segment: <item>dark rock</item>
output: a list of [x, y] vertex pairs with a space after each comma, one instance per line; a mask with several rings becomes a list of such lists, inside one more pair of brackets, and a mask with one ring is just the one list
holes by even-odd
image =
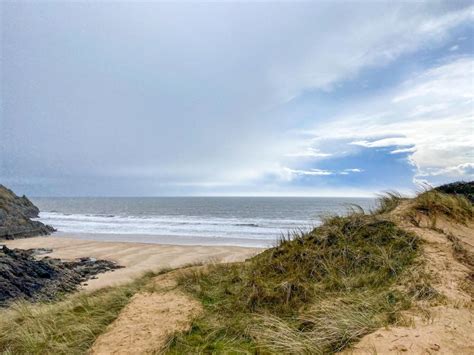
[[30, 301], [47, 300], [51, 300], [62, 294], [76, 290], [78, 285], [100, 273], [116, 269], [121, 267], [113, 262], [104, 260], [97, 260], [90, 258], [83, 258], [76, 261], [64, 262], [58, 259], [46, 257], [40, 260], [35, 258], [36, 249], [27, 250], [11, 249], [4, 246], [0, 250], [0, 306], [7, 306], [12, 300], [25, 299]]
[[2, 185], [0, 185], [0, 239], [12, 239], [42, 235], [47, 235], [55, 231], [53, 227], [45, 225], [38, 221], [31, 220], [31, 218], [37, 218], [39, 214], [39, 209], [25, 196], [20, 197]]
[[26, 251], [31, 253], [34, 256], [44, 255], [47, 254], [52, 253], [53, 249], [47, 248], [35, 248], [31, 249], [27, 249]]

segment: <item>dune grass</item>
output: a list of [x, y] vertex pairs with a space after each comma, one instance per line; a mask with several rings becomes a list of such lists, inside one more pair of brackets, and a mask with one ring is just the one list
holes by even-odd
[[401, 194], [395, 191], [389, 191], [384, 194], [379, 196], [378, 201], [378, 205], [376, 209], [371, 213], [375, 214], [384, 214], [392, 212], [404, 199]]
[[474, 203], [474, 181], [467, 182], [463, 181], [458, 181], [452, 183], [443, 185], [434, 189], [437, 191], [442, 192], [447, 194], [460, 195], [464, 196], [472, 203]]
[[393, 287], [418, 254], [419, 242], [416, 236], [399, 228], [389, 219], [379, 214], [354, 213], [348, 216], [327, 218], [321, 226], [308, 233], [299, 233], [291, 239], [282, 239], [278, 246], [268, 250], [243, 263], [214, 266], [206, 271], [198, 271], [182, 276], [179, 282], [182, 288], [202, 301], [205, 309], [204, 315], [195, 321], [190, 332], [176, 335], [170, 341], [167, 351], [171, 353], [306, 353], [319, 354], [337, 351], [361, 336], [385, 324], [397, 322], [399, 310], [408, 307], [409, 299]]
[[97, 336], [104, 332], [106, 327], [115, 319], [134, 294], [148, 285], [151, 278], [157, 274], [151, 273], [147, 274], [133, 282], [125, 285], [102, 289], [91, 293], [81, 293], [67, 296], [62, 300], [54, 302], [33, 304], [25, 301], [15, 303], [6, 309], [0, 310], [0, 353], [5, 354], [83, 354], [87, 352]]
[[474, 209], [472, 204], [464, 195], [458, 194], [449, 194], [433, 189], [420, 194], [412, 201], [411, 210], [407, 213], [411, 214], [413, 220], [417, 220], [416, 215], [420, 214], [428, 217], [434, 227], [435, 226], [437, 217], [443, 216], [454, 222], [465, 223], [473, 218], [474, 214]]

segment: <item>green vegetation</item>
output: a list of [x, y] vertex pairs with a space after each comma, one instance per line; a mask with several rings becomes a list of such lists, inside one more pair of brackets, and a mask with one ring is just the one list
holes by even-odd
[[100, 290], [90, 293], [82, 293], [70, 296], [61, 301], [53, 303], [41, 303], [35, 304], [24, 301], [16, 303], [7, 309], [0, 310], [0, 353], [5, 354], [81, 354], [86, 353], [98, 335], [104, 332], [105, 328], [116, 318], [124, 306], [128, 303], [131, 296], [148, 285], [150, 280], [155, 274], [149, 273], [141, 278], [129, 284]]
[[455, 182], [437, 187], [435, 190], [444, 193], [449, 194], [462, 195], [468, 199], [471, 203], [474, 203], [474, 181], [468, 182], [463, 182], [459, 181], [461, 182]]
[[377, 209], [372, 213], [376, 214], [384, 214], [392, 212], [401, 202], [401, 201], [405, 199], [397, 192], [393, 191], [388, 191], [390, 192], [387, 192], [383, 195], [379, 196]]
[[185, 274], [179, 281], [181, 287], [202, 301], [205, 308], [205, 314], [195, 321], [190, 332], [176, 335], [170, 342], [169, 353], [214, 353], [225, 352], [248, 353], [326, 353], [340, 350], [359, 337], [383, 325], [399, 321], [399, 310], [410, 306], [409, 297], [396, 290], [395, 286], [402, 278], [405, 269], [415, 261], [419, 248], [419, 242], [416, 236], [399, 228], [389, 219], [378, 213], [366, 214], [355, 212], [349, 216], [328, 218], [321, 226], [308, 233], [297, 234], [291, 239], [283, 239], [277, 247], [268, 250], [243, 263], [213, 266], [209, 270]]
[[422, 193], [415, 198], [411, 207], [411, 211], [408, 212], [414, 222], [419, 223], [419, 216], [426, 216], [430, 219], [433, 226], [435, 226], [437, 217], [443, 216], [453, 221], [461, 223], [465, 223], [473, 218], [474, 214], [474, 209], [472, 204], [464, 195], [458, 194], [448, 194], [434, 190], [430, 190]]

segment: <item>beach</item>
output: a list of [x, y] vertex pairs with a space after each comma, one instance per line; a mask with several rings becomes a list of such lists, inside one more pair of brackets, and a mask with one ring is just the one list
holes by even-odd
[[256, 254], [263, 249], [232, 246], [170, 245], [127, 242], [110, 242], [78, 239], [65, 236], [59, 237], [37, 237], [7, 241], [2, 241], [7, 247], [24, 249], [39, 248], [52, 249], [52, 252], [44, 255], [65, 260], [71, 260], [83, 257], [111, 260], [125, 267], [114, 271], [97, 275], [96, 279], [88, 280], [82, 287], [87, 290], [93, 290], [108, 286], [112, 286], [128, 282], [148, 271], [158, 271], [165, 268], [175, 268], [190, 264], [204, 262], [234, 262], [244, 260]]

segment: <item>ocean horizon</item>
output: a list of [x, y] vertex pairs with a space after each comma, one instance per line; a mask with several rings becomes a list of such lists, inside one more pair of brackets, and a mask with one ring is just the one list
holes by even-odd
[[368, 210], [375, 206], [375, 198], [309, 197], [36, 197], [31, 200], [40, 208], [39, 221], [57, 228], [59, 236], [106, 241], [136, 242], [166, 244], [201, 245], [230, 245], [256, 247], [268, 247], [274, 245], [279, 238], [290, 235], [297, 231], [307, 231], [319, 225], [323, 216], [346, 213], [354, 204]]

